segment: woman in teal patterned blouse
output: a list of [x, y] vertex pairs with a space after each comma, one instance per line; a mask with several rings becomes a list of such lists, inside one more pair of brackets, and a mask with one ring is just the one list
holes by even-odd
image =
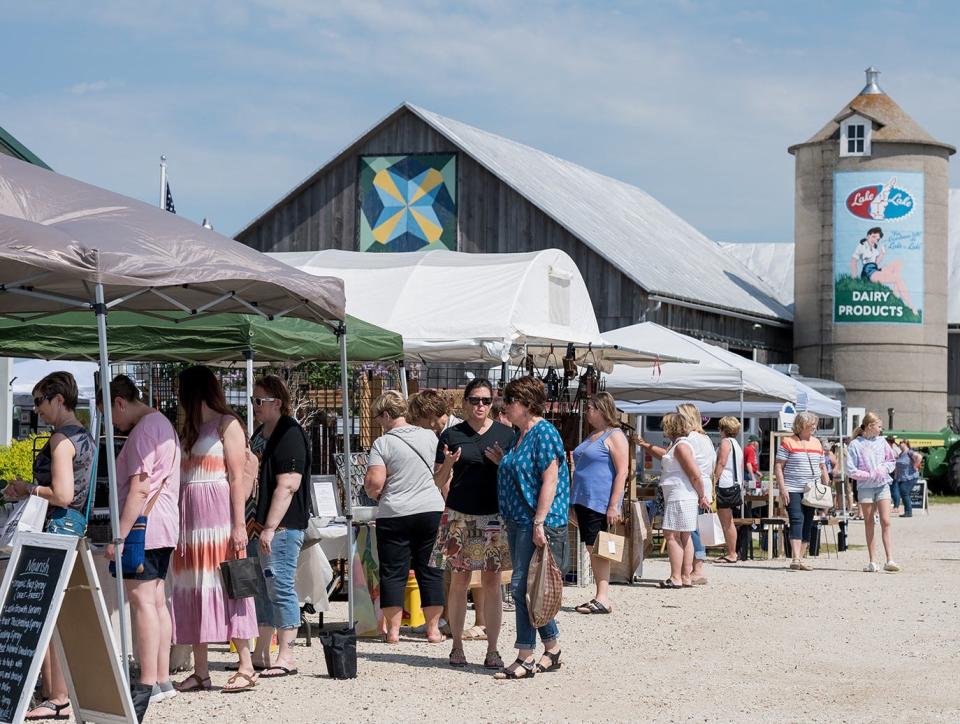
[[[498, 473], [498, 496], [500, 513], [506, 525], [513, 568], [511, 587], [515, 604], [518, 655], [516, 661], [495, 676], [502, 679], [519, 679], [558, 669], [561, 665], [558, 631], [555, 619], [537, 630], [531, 625], [526, 604], [527, 581], [529, 565], [536, 548], [549, 544], [557, 564], [562, 567], [566, 553], [568, 512], [570, 496], [570, 476], [562, 440], [556, 428], [542, 417], [546, 401], [543, 383], [532, 377], [522, 377], [507, 384], [504, 393], [505, 411], [511, 422], [520, 432], [511, 447], [503, 454]], [[545, 649], [538, 663], [534, 660], [534, 649], [538, 631]]]

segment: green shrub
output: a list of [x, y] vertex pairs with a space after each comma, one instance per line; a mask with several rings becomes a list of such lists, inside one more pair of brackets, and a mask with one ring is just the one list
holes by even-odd
[[[16, 440], [9, 446], [0, 446], [0, 479], [7, 480], [18, 478], [28, 481], [32, 480], [32, 474], [34, 455], [34, 439], [38, 437], [33, 435], [21, 440]], [[45, 435], [39, 437], [44, 438], [49, 437]]]

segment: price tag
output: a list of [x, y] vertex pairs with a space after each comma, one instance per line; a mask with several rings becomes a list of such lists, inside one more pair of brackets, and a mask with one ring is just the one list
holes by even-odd
[[616, 554], [616, 542], [613, 540], [608, 540], [607, 543], [608, 549], [608, 553], [611, 554]]

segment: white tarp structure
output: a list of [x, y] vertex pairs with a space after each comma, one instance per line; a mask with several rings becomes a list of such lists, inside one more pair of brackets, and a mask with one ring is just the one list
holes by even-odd
[[840, 404], [787, 375], [719, 347], [671, 330], [651, 322], [647, 322], [606, 332], [604, 336], [612, 342], [630, 344], [631, 340], [643, 340], [644, 344], [672, 355], [699, 360], [697, 365], [667, 363], [651, 370], [640, 370], [618, 365], [606, 379], [606, 390], [619, 400], [645, 404], [620, 407], [626, 411], [644, 414], [660, 414], [664, 411], [671, 411], [680, 400], [695, 401], [699, 403], [728, 403], [721, 408], [730, 414], [739, 414], [743, 400], [743, 413], [747, 414], [750, 403], [765, 403], [764, 411], [772, 409], [774, 414], [785, 401], [824, 416], [840, 417]]
[[[676, 407], [686, 400], [658, 400], [647, 402], [618, 402], [616, 407], [627, 414], [660, 415], [675, 411]], [[841, 405], [839, 401], [827, 397], [809, 387], [810, 396], [804, 409], [823, 418], [839, 418], [841, 414]], [[718, 417], [728, 415], [739, 416], [741, 412], [739, 401], [727, 401], [723, 402], [699, 402], [698, 407], [703, 415], [710, 417]], [[742, 412], [745, 417], [776, 417], [784, 404], [776, 400], [768, 402], [744, 402]], [[803, 407], [802, 403], [797, 403], [798, 412]]]
[[310, 274], [339, 277], [344, 280], [349, 314], [402, 334], [406, 358], [431, 362], [522, 362], [525, 344], [541, 365], [553, 343], [558, 358], [563, 356], [566, 342], [576, 343], [581, 361], [624, 362], [633, 365], [654, 365], [663, 360], [677, 359], [639, 338], [620, 348], [600, 334], [589, 293], [577, 266], [565, 252], [553, 249], [536, 252], [509, 254], [475, 254], [438, 250], [419, 252], [377, 254], [336, 250], [276, 253], [268, 255]]

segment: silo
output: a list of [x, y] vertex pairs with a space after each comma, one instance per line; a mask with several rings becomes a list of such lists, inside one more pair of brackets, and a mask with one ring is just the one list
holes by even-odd
[[936, 430], [944, 426], [947, 412], [947, 270], [948, 166], [954, 147], [931, 137], [878, 86], [879, 71], [870, 67], [865, 88], [813, 137], [788, 149], [795, 157], [795, 296], [794, 357], [804, 375], [835, 379], [848, 389], [848, 406], [877, 410], [886, 423], [888, 408], [894, 408], [896, 428]]

